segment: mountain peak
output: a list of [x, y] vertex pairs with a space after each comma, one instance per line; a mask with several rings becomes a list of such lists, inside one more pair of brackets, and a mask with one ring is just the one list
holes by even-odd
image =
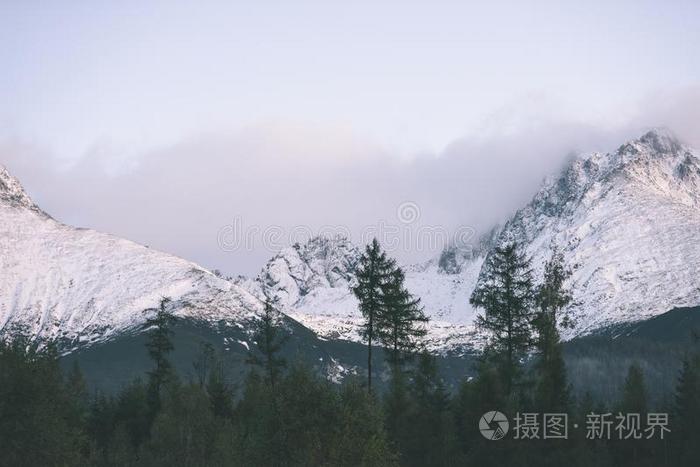
[[660, 152], [675, 152], [679, 150], [682, 145], [673, 132], [667, 128], [659, 127], [661, 128], [653, 128], [643, 135], [639, 140], [642, 143], [650, 145]]
[[293, 248], [301, 253], [299, 254], [308, 259], [326, 259], [334, 255], [338, 255], [338, 252], [345, 253], [349, 251], [354, 255], [357, 250], [356, 246], [352, 244], [349, 238], [343, 235], [338, 234], [336, 235], [320, 235], [313, 237], [303, 244], [295, 243]]
[[573, 160], [557, 178], [550, 179], [527, 205], [515, 213], [499, 236], [498, 244], [514, 238], [524, 245], [538, 273], [550, 254], [550, 245], [556, 245], [564, 251], [566, 262], [574, 269], [570, 284], [575, 296], [570, 308], [579, 320], [578, 333], [614, 323], [638, 320], [664, 312], [680, 304], [696, 305], [700, 299], [700, 293], [695, 280], [695, 272], [700, 261], [700, 249], [693, 240], [700, 231], [700, 159], [695, 151], [683, 144], [669, 130], [656, 128], [620, 146], [617, 151], [606, 154], [596, 153]]
[[618, 154], [638, 154], [643, 152], [647, 152], [658, 155], [675, 155], [685, 152], [683, 144], [679, 140], [668, 128], [652, 128], [640, 137], [621, 146], [618, 150]]
[[33, 209], [38, 209], [38, 208], [28, 195], [17, 178], [13, 177], [4, 166], [0, 165], [0, 200], [8, 203], [11, 205], [25, 207]]
[[275, 298], [283, 306], [293, 306], [314, 290], [320, 288], [340, 288], [347, 291], [349, 282], [353, 279], [356, 266], [361, 252], [346, 236], [338, 235], [336, 236], [316, 236], [301, 244], [297, 243], [290, 247], [283, 249], [266, 264], [256, 280], [259, 295]]

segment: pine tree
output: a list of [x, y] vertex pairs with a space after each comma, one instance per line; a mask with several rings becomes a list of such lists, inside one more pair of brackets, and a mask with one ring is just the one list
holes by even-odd
[[405, 362], [411, 357], [418, 344], [418, 339], [425, 335], [426, 331], [420, 324], [427, 322], [420, 304], [420, 299], [415, 299], [404, 287], [404, 273], [400, 268], [396, 267], [385, 284], [381, 288], [381, 311], [376, 318], [375, 326], [378, 339], [385, 347], [388, 362], [391, 368], [391, 382], [384, 401], [386, 410], [387, 430], [393, 441], [398, 446], [405, 446], [409, 422], [408, 417], [410, 410], [410, 401], [403, 367]]
[[700, 356], [695, 355], [685, 358], [679, 377], [675, 399], [675, 407], [673, 421], [672, 434], [676, 452], [678, 456], [677, 465], [686, 466], [696, 465], [697, 460], [700, 456], [700, 431], [696, 425], [700, 419]]
[[267, 381], [271, 387], [275, 386], [279, 376], [286, 364], [286, 360], [278, 355], [286, 339], [279, 335], [277, 324], [279, 312], [275, 308], [272, 299], [266, 298], [264, 305], [263, 316], [257, 321], [254, 339], [257, 351], [251, 351], [248, 359], [248, 363], [258, 366], [264, 369]]
[[220, 357], [216, 353], [212, 344], [208, 342], [202, 342], [200, 345], [200, 351], [193, 363], [193, 367], [197, 378], [197, 383], [200, 388], [204, 388], [206, 393], [210, 399], [212, 411], [216, 417], [229, 418], [233, 415], [233, 388], [227, 383], [224, 368], [224, 363]]
[[66, 384], [59, 363], [57, 349], [52, 343], [40, 348], [39, 343], [23, 335], [14, 335], [11, 343], [0, 339], [0, 466], [27, 467], [50, 465], [83, 465], [81, 454], [85, 447], [82, 434], [83, 412], [72, 388]]
[[146, 320], [144, 328], [149, 330], [146, 347], [150, 356], [154, 363], [154, 368], [148, 373], [149, 379], [149, 402], [152, 417], [159, 410], [161, 394], [163, 386], [174, 379], [175, 375], [172, 365], [168, 359], [168, 354], [173, 351], [174, 347], [171, 339], [173, 334], [172, 327], [176, 320], [168, 308], [171, 300], [166, 297], [161, 300], [159, 307], [145, 310], [147, 312], [155, 312], [155, 316]]
[[461, 452], [468, 460], [461, 465], [497, 465], [494, 460], [494, 456], [500, 454], [501, 448], [495, 451], [489, 445], [493, 443], [487, 440], [479, 433], [475, 423], [485, 413], [492, 410], [497, 410], [507, 413], [514, 413], [518, 410], [507, 397], [504, 388], [504, 380], [499, 369], [495, 366], [493, 358], [483, 358], [478, 360], [477, 376], [464, 381], [454, 402], [454, 421], [457, 442]]
[[341, 386], [340, 391], [339, 406], [337, 410], [340, 420], [332, 429], [340, 430], [330, 447], [332, 454], [330, 460], [326, 465], [341, 466], [375, 466], [390, 467], [398, 465], [395, 452], [388, 439], [384, 424], [384, 419], [381, 408], [373, 394], [369, 393], [353, 382], [349, 381]]
[[281, 429], [280, 412], [285, 405], [278, 403], [280, 391], [275, 390], [274, 395], [271, 385], [257, 372], [249, 372], [245, 380], [241, 399], [236, 408], [234, 422], [240, 426], [239, 431], [246, 434], [237, 441], [241, 444], [238, 448], [242, 458], [246, 459], [246, 465], [257, 466], [275, 466], [282, 465], [284, 434]]
[[572, 298], [570, 291], [564, 286], [571, 273], [564, 263], [563, 254], [555, 247], [550, 258], [545, 264], [543, 282], [537, 288], [535, 299], [538, 309], [534, 324], [538, 334], [537, 339], [537, 347], [539, 358], [536, 366], [538, 379], [537, 384], [536, 401], [541, 409], [563, 412], [568, 405], [570, 397], [558, 326], [567, 327], [572, 325], [569, 315], [564, 313]]
[[470, 304], [484, 309], [484, 313], [477, 317], [477, 326], [490, 334], [488, 354], [493, 356], [498, 362], [506, 393], [511, 395], [520, 370], [520, 360], [532, 344], [533, 299], [533, 285], [530, 261], [515, 242], [496, 248], [487, 259], [482, 272], [481, 283], [474, 291], [470, 299]]
[[378, 339], [388, 350], [388, 359], [394, 373], [401, 371], [401, 366], [405, 359], [409, 358], [420, 342], [417, 340], [426, 335], [424, 324], [429, 320], [424, 314], [419, 298], [414, 298], [404, 286], [405, 275], [401, 269], [397, 267], [390, 276], [388, 281], [381, 288], [381, 311], [378, 315], [375, 324]]
[[[640, 429], [644, 430], [646, 421], [648, 398], [643, 372], [639, 364], [631, 364], [622, 389], [622, 397], [619, 403], [617, 412], [626, 415], [630, 414], [639, 415], [640, 419]], [[630, 439], [629, 440], [613, 438], [610, 448], [616, 465], [623, 466], [655, 465], [652, 460], [652, 464], [645, 464], [651, 459], [653, 454], [651, 450], [653, 441]]]
[[213, 345], [208, 342], [200, 342], [200, 350], [195, 359], [192, 365], [197, 379], [197, 382], [201, 388], [206, 384], [209, 379], [210, 372], [211, 372], [215, 362], [215, 351]]
[[571, 291], [566, 288], [566, 282], [571, 276], [571, 271], [565, 263], [563, 254], [557, 247], [553, 247], [549, 260], [545, 262], [544, 268], [543, 281], [537, 288], [535, 298], [541, 315], [545, 315], [549, 321], [567, 328], [573, 326], [571, 315], [566, 312], [566, 308], [572, 300], [572, 296]]
[[[113, 438], [119, 431], [123, 437], [115, 446], [111, 446], [107, 449], [115, 450], [119, 456], [135, 455], [144, 442], [148, 439], [152, 422], [157, 413], [153, 413], [153, 405], [151, 387], [143, 384], [140, 380], [136, 380], [120, 392], [115, 404], [113, 421], [114, 425]], [[122, 445], [121, 441], [128, 441]]]
[[383, 252], [376, 237], [362, 255], [356, 272], [357, 283], [352, 289], [359, 302], [359, 307], [364, 319], [360, 335], [367, 341], [368, 349], [368, 391], [372, 391], [372, 348], [377, 338], [378, 325], [381, 320], [383, 290], [396, 268], [394, 260], [390, 258]]
[[647, 411], [647, 392], [642, 369], [638, 364], [633, 364], [629, 367], [627, 376], [624, 383], [620, 410], [624, 413], [638, 413], [644, 415]]
[[206, 386], [206, 391], [211, 402], [212, 411], [216, 417], [231, 418], [233, 414], [233, 397], [234, 393], [233, 389], [229, 383], [227, 383], [223, 363], [220, 359], [216, 359], [208, 376], [208, 380]]
[[146, 465], [154, 467], [187, 466], [207, 466], [212, 465], [213, 451], [216, 439], [220, 432], [220, 425], [209, 408], [209, 402], [205, 394], [198, 385], [194, 384], [177, 386], [166, 393], [163, 398], [162, 408], [154, 422], [151, 431], [151, 436], [144, 449], [139, 453], [140, 461], [139, 465]]
[[407, 431], [401, 451], [403, 460], [403, 464], [411, 466], [433, 466], [460, 465], [456, 458], [457, 442], [452, 429], [449, 394], [443, 382], [438, 373], [436, 358], [427, 352], [423, 352], [419, 355], [416, 367], [412, 372], [412, 378], [409, 390], [412, 403], [409, 407], [406, 427]]
[[82, 371], [79, 365], [78, 360], [74, 360], [73, 364], [67, 376], [66, 382], [67, 388], [70, 394], [76, 401], [83, 412], [87, 412], [89, 400], [88, 397], [88, 388]]
[[407, 438], [410, 421], [409, 414], [411, 410], [412, 402], [409, 398], [406, 375], [399, 371], [394, 370], [388, 388], [385, 393], [383, 400], [386, 429], [389, 437], [392, 442], [397, 448], [398, 452], [404, 450], [407, 444]]

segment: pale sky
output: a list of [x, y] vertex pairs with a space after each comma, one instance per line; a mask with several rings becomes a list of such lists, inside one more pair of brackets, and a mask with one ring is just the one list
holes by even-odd
[[[41, 2], [9, 1], [0, 2], [0, 162], [16, 173], [41, 205], [61, 220], [112, 232], [233, 273], [257, 270], [269, 252], [221, 253], [215, 243], [217, 227], [240, 215], [259, 225], [345, 223], [353, 229], [391, 215], [399, 203], [408, 199], [422, 205], [422, 221], [452, 225], [468, 223], [479, 228], [507, 214], [530, 195], [543, 175], [555, 172], [569, 152], [607, 149], [651, 126], [666, 125], [691, 142], [700, 142], [697, 104], [700, 100], [700, 3], [694, 1], [480, 2], [456, 1], [374, 1], [369, 2], [299, 1], [214, 2], [70, 1]], [[366, 211], [357, 207], [366, 199], [381, 199]], [[368, 173], [375, 173], [376, 183], [367, 185]], [[126, 196], [120, 186], [135, 191]]]

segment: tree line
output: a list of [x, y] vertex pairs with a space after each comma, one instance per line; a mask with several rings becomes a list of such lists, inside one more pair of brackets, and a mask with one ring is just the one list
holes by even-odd
[[[465, 379], [457, 390], [449, 392], [440, 376], [438, 360], [421, 346], [427, 320], [420, 301], [406, 290], [404, 272], [375, 239], [365, 250], [358, 265], [357, 281], [352, 287], [364, 318], [361, 332], [367, 344], [367, 376], [348, 377], [341, 385], [333, 384], [303, 364], [287, 360], [283, 354], [285, 335], [274, 301], [266, 300], [252, 340], [248, 376], [240, 387], [233, 386], [226, 374], [223, 355], [206, 343], [192, 364], [195, 377], [185, 380], [175, 372], [169, 358], [173, 348], [174, 318], [167, 298], [148, 313], [146, 350], [152, 362], [151, 371], [113, 395], [90, 393], [77, 366], [65, 372], [60, 369], [57, 349], [52, 345], [41, 346], [20, 334], [0, 343], [0, 466], [489, 466], [493, 465], [574, 466], [696, 466], [700, 457], [700, 430], [695, 425], [700, 418], [700, 354], [689, 348], [675, 390], [660, 407], [649, 407], [642, 368], [632, 364], [617, 400], [601, 401], [588, 396], [574, 398], [563, 359], [559, 329], [573, 324], [567, 309], [572, 297], [566, 285], [570, 272], [556, 248], [543, 268], [542, 281], [535, 283], [531, 261], [515, 242], [495, 248], [485, 262], [479, 287], [472, 294], [470, 302], [481, 310], [476, 324], [489, 338], [477, 365], [475, 378]], [[511, 415], [518, 413], [566, 413], [581, 424], [588, 413], [670, 413], [670, 431], [664, 439], [586, 439], [585, 430], [571, 431], [568, 440], [486, 439], [478, 430], [482, 414], [495, 410]], [[383, 346], [390, 374], [377, 373], [372, 349]], [[380, 377], [388, 383], [382, 391], [372, 379]]]

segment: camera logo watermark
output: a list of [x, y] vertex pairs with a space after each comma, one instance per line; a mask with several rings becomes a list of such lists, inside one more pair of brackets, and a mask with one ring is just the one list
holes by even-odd
[[413, 202], [408, 201], [400, 204], [397, 210], [397, 217], [399, 221], [404, 224], [413, 224], [417, 222], [420, 218], [421, 212], [419, 206]]
[[489, 440], [499, 440], [504, 438], [508, 432], [509, 428], [509, 422], [507, 418], [503, 413], [496, 411], [491, 411], [484, 414], [479, 421], [479, 429], [483, 437]]
[[[669, 425], [669, 417], [667, 413], [648, 413], [644, 415], [637, 413], [596, 413], [592, 412], [586, 415], [585, 427], [587, 440], [633, 440], [658, 438], [663, 440], [665, 435], [670, 432]], [[569, 418], [567, 413], [517, 413], [513, 420], [513, 440], [569, 439]], [[479, 421], [478, 426], [481, 433], [487, 440], [500, 440], [506, 436], [511, 425], [506, 415], [497, 411], [489, 411], [483, 415]], [[571, 428], [578, 429], [580, 424], [574, 423]]]

